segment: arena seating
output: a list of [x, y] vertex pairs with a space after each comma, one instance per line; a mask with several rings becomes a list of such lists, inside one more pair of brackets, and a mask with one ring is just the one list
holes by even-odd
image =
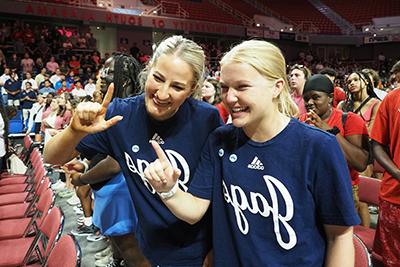
[[209, 1], [196, 2], [180, 0], [176, 0], [174, 1], [163, 1], [160, 3], [164, 6], [162, 7], [167, 6], [167, 10], [168, 14], [179, 14], [179, 10], [176, 10], [180, 7], [188, 13], [188, 17], [187, 18], [195, 20], [209, 21], [222, 23], [231, 24], [241, 25], [243, 23], [238, 19], [232, 16], [234, 15], [229, 14], [222, 10], [218, 7], [208, 2]]
[[254, 16], [254, 15], [258, 14], [263, 15], [262, 12], [244, 1], [227, 0], [223, 0], [223, 2], [224, 2], [233, 8], [239, 11], [245, 15], [252, 19]]
[[361, 26], [371, 24], [372, 18], [377, 17], [399, 16], [400, 12], [400, 1], [396, 0], [389, 0], [381, 1], [371, 0], [357, 1], [335, 0], [323, 0], [323, 2], [334, 10], [345, 19], [357, 26]]
[[306, 23], [312, 23], [319, 28], [319, 33], [334, 34], [340, 34], [340, 29], [306, 0], [292, 0], [270, 1], [265, 0], [264, 2], [269, 10], [270, 9], [274, 12], [280, 14], [284, 17], [292, 21], [297, 24]]

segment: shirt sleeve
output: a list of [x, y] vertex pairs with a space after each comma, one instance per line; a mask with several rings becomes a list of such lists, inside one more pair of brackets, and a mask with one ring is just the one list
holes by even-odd
[[216, 150], [215, 142], [213, 141], [214, 137], [214, 134], [211, 134], [208, 139], [205, 146], [202, 151], [199, 164], [196, 170], [192, 181], [189, 187], [188, 192], [197, 197], [210, 200], [212, 199], [213, 183], [216, 174], [215, 169], [215, 164], [218, 164], [212, 154], [213, 151]]
[[389, 131], [390, 127], [389, 122], [389, 117], [388, 119], [389, 114], [388, 107], [390, 104], [388, 103], [390, 99], [389, 97], [385, 97], [381, 103], [377, 112], [372, 129], [370, 136], [371, 138], [381, 144], [386, 145], [389, 143]]
[[349, 111], [346, 122], [344, 126], [345, 134], [345, 136], [358, 135], [368, 135], [368, 130], [366, 127], [364, 120], [358, 115], [354, 113], [350, 112]]
[[317, 159], [313, 184], [313, 193], [316, 203], [316, 208], [322, 223], [325, 224], [350, 226], [359, 224], [360, 220], [355, 210], [352, 192], [352, 188], [349, 176], [349, 172], [345, 158], [336, 139], [328, 137], [319, 144], [316, 154]]

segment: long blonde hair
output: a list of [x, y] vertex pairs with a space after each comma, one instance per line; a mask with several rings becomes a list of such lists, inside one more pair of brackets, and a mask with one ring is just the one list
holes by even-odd
[[297, 116], [299, 111], [297, 106], [290, 96], [289, 89], [286, 80], [286, 65], [284, 57], [279, 48], [269, 42], [258, 40], [248, 40], [250, 41], [245, 41], [240, 44], [235, 46], [228, 52], [224, 55], [220, 62], [221, 66], [230, 63], [245, 63], [251, 66], [267, 79], [272, 80], [282, 79], [285, 81], [283, 89], [274, 101], [277, 105], [279, 112], [290, 117]]
[[198, 44], [193, 41], [177, 35], [175, 35], [166, 39], [159, 44], [155, 50], [148, 64], [145, 68], [139, 75], [141, 86], [144, 91], [144, 85], [147, 79], [150, 69], [156, 64], [158, 60], [161, 55], [174, 55], [178, 57], [185, 62], [191, 67], [193, 75], [193, 81], [192, 88], [193, 90], [192, 97], [200, 99], [201, 97], [201, 87], [203, 83], [204, 77], [205, 65], [205, 55], [203, 50]]

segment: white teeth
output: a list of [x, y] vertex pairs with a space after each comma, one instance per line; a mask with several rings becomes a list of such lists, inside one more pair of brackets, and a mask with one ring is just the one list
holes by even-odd
[[232, 111], [235, 112], [241, 112], [245, 110], [245, 108], [232, 108]]

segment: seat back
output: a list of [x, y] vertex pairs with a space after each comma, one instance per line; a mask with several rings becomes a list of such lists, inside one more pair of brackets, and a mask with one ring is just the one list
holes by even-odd
[[70, 235], [63, 235], [60, 239], [55, 245], [49, 256], [45, 265], [45, 267], [79, 267], [81, 262], [81, 249], [79, 245], [74, 236]]
[[359, 192], [359, 197], [360, 201], [377, 206], [379, 205], [379, 194], [380, 190], [381, 182], [379, 179], [363, 176], [360, 175]]
[[48, 213], [50, 209], [54, 206], [55, 199], [55, 195], [51, 189], [47, 187], [43, 192], [44, 193], [40, 194], [39, 200], [36, 205], [36, 206], [39, 212], [38, 216], [36, 220], [37, 226], [40, 227], [45, 217]]
[[355, 267], [370, 267], [371, 265], [371, 260], [368, 251], [366, 247], [363, 243], [357, 236], [353, 234], [353, 241], [355, 252]]
[[54, 207], [49, 210], [47, 215], [45, 217], [39, 228], [41, 233], [41, 236], [37, 253], [42, 256], [40, 257], [45, 259], [52, 249], [56, 241], [60, 238], [62, 231], [64, 223], [64, 217], [62, 211], [58, 207]]

